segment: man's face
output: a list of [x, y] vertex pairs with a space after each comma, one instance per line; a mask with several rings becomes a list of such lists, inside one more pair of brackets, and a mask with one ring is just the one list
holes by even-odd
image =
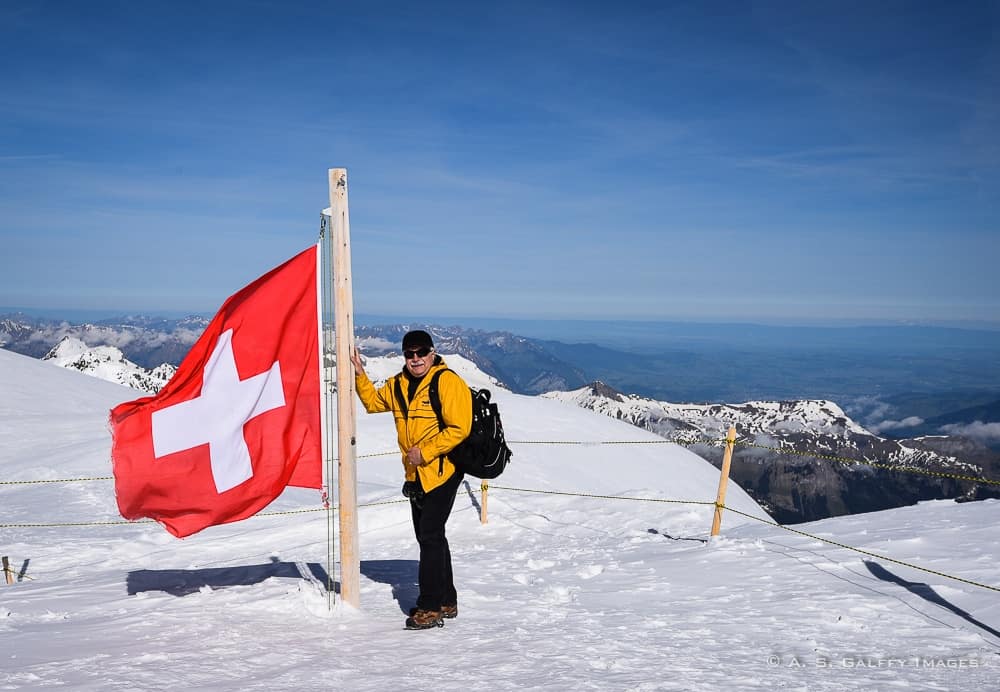
[[434, 354], [433, 348], [423, 347], [408, 349], [403, 351], [407, 369], [413, 377], [420, 378], [425, 374], [433, 364]]

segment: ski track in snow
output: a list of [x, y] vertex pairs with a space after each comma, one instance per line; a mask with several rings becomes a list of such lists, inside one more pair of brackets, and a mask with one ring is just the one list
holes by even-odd
[[[449, 529], [459, 591], [459, 617], [430, 632], [405, 632], [402, 621], [416, 596], [417, 551], [405, 502], [360, 509], [361, 611], [329, 601], [311, 568], [327, 569], [325, 513], [253, 518], [178, 540], [156, 525], [2, 528], [2, 552], [17, 571], [28, 558], [26, 580], [0, 588], [0, 689], [103, 690], [555, 689], [564, 690], [914, 690], [997, 689], [1000, 675], [1000, 630], [1000, 594], [842, 549], [727, 513], [722, 536], [707, 542], [713, 507], [523, 493], [491, 489], [488, 525], [479, 522], [477, 479], [459, 492]], [[995, 533], [1000, 501], [972, 503], [932, 502], [885, 512], [830, 519], [795, 528], [867, 550], [992, 585], [1000, 584]], [[49, 421], [14, 396], [0, 406], [3, 480], [107, 475], [106, 407], [130, 396], [128, 389], [97, 386], [89, 414], [54, 413]], [[495, 484], [671, 498], [675, 495], [636, 486], [627, 465], [687, 460], [661, 448], [630, 450], [611, 467], [593, 470], [590, 461], [620, 450], [547, 447], [515, 450], [514, 466]], [[0, 485], [0, 522], [117, 521], [112, 483]], [[359, 501], [399, 500], [399, 460], [387, 455], [359, 461]], [[0, 352], [0, 376], [48, 401], [83, 376], [47, 378], [17, 360], [22, 384]], [[592, 413], [566, 410], [566, 420], [599, 438], [620, 439], [625, 429]], [[502, 397], [504, 416], [520, 428], [547, 425], [533, 401]], [[360, 416], [367, 454], [393, 448], [390, 420]], [[269, 510], [317, 507], [317, 493], [290, 488]], [[715, 485], [707, 485], [698, 499], [714, 499]], [[638, 476], [656, 477], [652, 465]], [[928, 588], [942, 601], [927, 600]]]

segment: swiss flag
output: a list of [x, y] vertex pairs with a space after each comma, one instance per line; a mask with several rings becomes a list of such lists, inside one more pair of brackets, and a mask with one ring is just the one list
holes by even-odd
[[121, 404], [111, 410], [112, 458], [117, 500], [121, 515], [129, 520], [147, 517], [160, 521], [175, 537], [188, 536], [209, 526], [246, 519], [273, 501], [287, 485], [321, 488], [322, 469], [316, 266], [317, 248], [313, 246], [229, 297], [180, 365], [175, 375], [157, 395]]

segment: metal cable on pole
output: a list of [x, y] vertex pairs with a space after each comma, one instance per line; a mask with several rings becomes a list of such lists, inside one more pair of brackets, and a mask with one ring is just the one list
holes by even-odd
[[323, 500], [326, 513], [327, 537], [327, 591], [328, 609], [332, 610], [335, 590], [335, 551], [336, 547], [333, 493], [335, 448], [333, 434], [335, 427], [333, 419], [333, 401], [334, 379], [331, 356], [332, 352], [330, 331], [333, 323], [332, 268], [330, 260], [330, 229], [329, 218], [325, 213], [321, 215], [320, 242], [320, 269], [318, 273], [319, 291], [321, 295], [319, 329], [321, 368], [321, 383], [324, 437], [323, 441], [326, 476]]

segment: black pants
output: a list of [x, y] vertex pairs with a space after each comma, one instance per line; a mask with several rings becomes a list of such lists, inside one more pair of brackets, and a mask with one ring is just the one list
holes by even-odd
[[419, 609], [438, 611], [445, 604], [457, 604], [457, 594], [454, 584], [450, 550], [445, 531], [445, 526], [453, 507], [458, 489], [464, 475], [457, 471], [444, 484], [425, 494], [421, 500], [410, 499], [414, 529], [420, 550], [418, 578], [420, 593], [416, 604]]

